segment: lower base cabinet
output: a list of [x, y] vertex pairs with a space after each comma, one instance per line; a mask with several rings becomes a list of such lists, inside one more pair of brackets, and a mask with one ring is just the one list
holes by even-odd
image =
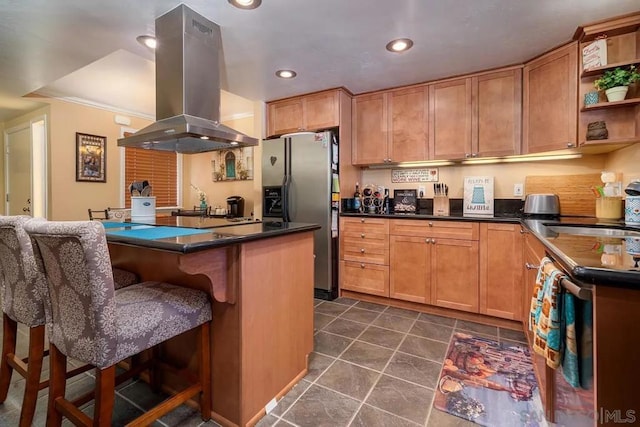
[[522, 272], [523, 242], [522, 228], [519, 224], [481, 223], [480, 228], [480, 279], [479, 283], [480, 297], [479, 313], [512, 320], [522, 320], [523, 288], [522, 282], [523, 276]]
[[433, 305], [470, 312], [478, 313], [479, 301], [478, 277], [479, 269], [479, 262], [478, 258], [479, 248], [478, 241], [473, 241], [449, 239], [432, 239], [432, 290], [431, 301]]
[[432, 247], [430, 238], [401, 236], [391, 235], [390, 240], [390, 289], [389, 296], [396, 299], [426, 304], [431, 304], [431, 257]]
[[389, 266], [366, 263], [362, 263], [345, 261], [340, 261], [340, 268], [341, 285], [342, 289], [354, 291], [373, 295], [389, 297]]

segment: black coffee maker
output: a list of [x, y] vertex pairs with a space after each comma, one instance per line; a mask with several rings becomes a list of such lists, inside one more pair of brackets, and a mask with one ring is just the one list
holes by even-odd
[[240, 196], [231, 196], [227, 198], [227, 217], [233, 218], [244, 217], [244, 198]]

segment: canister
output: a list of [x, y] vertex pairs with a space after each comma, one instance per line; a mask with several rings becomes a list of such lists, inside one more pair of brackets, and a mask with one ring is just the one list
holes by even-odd
[[627, 195], [625, 202], [625, 223], [633, 225], [640, 225], [640, 196], [631, 196]]

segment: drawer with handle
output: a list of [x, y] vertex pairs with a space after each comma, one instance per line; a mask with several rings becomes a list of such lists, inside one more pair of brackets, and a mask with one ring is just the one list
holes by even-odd
[[340, 261], [340, 283], [341, 289], [388, 297], [389, 295], [389, 267], [380, 265], [354, 262], [344, 261]]
[[368, 241], [366, 240], [354, 242], [350, 240], [341, 245], [341, 259], [347, 261], [351, 261], [387, 265], [389, 264], [389, 249], [387, 244], [379, 241]]
[[390, 220], [390, 234], [395, 235], [409, 236], [432, 237], [467, 240], [479, 240], [479, 223], [467, 221], [452, 221], [430, 220], [403, 220]]
[[388, 234], [389, 230], [389, 220], [382, 218], [358, 217], [341, 217], [341, 232], [358, 233]]

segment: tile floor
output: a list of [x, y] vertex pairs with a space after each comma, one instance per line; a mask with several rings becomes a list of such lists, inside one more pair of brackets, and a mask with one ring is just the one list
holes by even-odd
[[[330, 427], [353, 426], [369, 427], [382, 426], [473, 426], [474, 424], [432, 408], [434, 388], [442, 367], [444, 357], [454, 330], [463, 330], [485, 335], [507, 342], [525, 342], [525, 336], [520, 332], [344, 298], [329, 302], [315, 299], [315, 322], [314, 351], [310, 357], [309, 373], [286, 395], [280, 400], [274, 410], [259, 421], [258, 426], [297, 426]], [[152, 392], [143, 382], [130, 381], [118, 387], [113, 425], [123, 425], [164, 398]], [[0, 426], [17, 425], [25, 380], [14, 374], [9, 396], [0, 407]], [[156, 422], [153, 426], [218, 426], [214, 421], [203, 423], [195, 410], [183, 405]], [[80, 395], [92, 387], [94, 380], [91, 372], [73, 378], [68, 385], [67, 395]], [[46, 418], [46, 389], [40, 392], [34, 426], [44, 426]], [[20, 328], [19, 342], [25, 343], [27, 328]], [[24, 344], [19, 346], [19, 355], [27, 352]], [[48, 377], [48, 368], [45, 363], [43, 377]], [[85, 406], [87, 412], [94, 410], [90, 403]]]

